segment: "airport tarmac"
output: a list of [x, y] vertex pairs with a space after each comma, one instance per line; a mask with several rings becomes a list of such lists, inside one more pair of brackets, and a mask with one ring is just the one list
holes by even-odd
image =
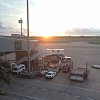
[[61, 49], [61, 48], [65, 50], [65, 55], [67, 56], [71, 56], [74, 64], [74, 68], [79, 67], [84, 67], [86, 63], [88, 63], [88, 67], [90, 71], [89, 74], [88, 79], [83, 82], [79, 82], [71, 81], [68, 79], [68, 74], [66, 73], [60, 72], [54, 79], [50, 80], [48, 80], [43, 77], [38, 77], [34, 79], [28, 79], [18, 78], [14, 76], [13, 79], [12, 85], [10, 86], [8, 86], [4, 85], [2, 89], [6, 90], [7, 91], [7, 95], [3, 96], [0, 96], [0, 100], [100, 100], [100, 69], [95, 69], [90, 67], [90, 65], [95, 64], [96, 64], [100, 65], [100, 45], [89, 44], [85, 42], [75, 42], [73, 43], [53, 43], [43, 44], [43, 49], [50, 48], [57, 48]]

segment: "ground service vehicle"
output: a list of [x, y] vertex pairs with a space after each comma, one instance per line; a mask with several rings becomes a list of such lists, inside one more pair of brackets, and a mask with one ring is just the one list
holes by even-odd
[[72, 57], [66, 56], [62, 56], [61, 58], [61, 62], [71, 61], [72, 59]]
[[48, 70], [49, 71], [54, 71], [58, 73], [60, 70], [60, 64], [58, 63], [49, 63]]
[[48, 71], [46, 75], [45, 74], [45, 78], [51, 79], [55, 77], [57, 73], [54, 71]]
[[49, 52], [47, 53], [51, 55], [56, 54], [63, 54], [64, 56], [64, 49], [46, 49], [47, 52]]
[[83, 81], [86, 79], [87, 79], [88, 75], [88, 71], [89, 72], [86, 66], [85, 68], [83, 67], [84, 68], [80, 67], [79, 67], [76, 69], [71, 70], [70, 75], [69, 73], [69, 78], [70, 80]]
[[70, 72], [73, 68], [73, 62], [69, 61], [71, 62], [67, 62], [61, 63], [61, 68], [63, 72]]
[[16, 63], [14, 67], [14, 64], [11, 70], [11, 72], [17, 73], [17, 74], [25, 70], [25, 65], [23, 64], [16, 65]]
[[71, 57], [68, 57], [66, 56], [62, 58], [61, 62], [60, 66], [61, 64], [61, 68], [63, 72], [70, 72], [73, 68], [73, 60], [72, 62]]
[[40, 76], [44, 76], [48, 71], [49, 70], [43, 69], [40, 71]]

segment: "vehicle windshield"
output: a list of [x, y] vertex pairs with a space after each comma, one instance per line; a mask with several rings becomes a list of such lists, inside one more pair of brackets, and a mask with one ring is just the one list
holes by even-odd
[[12, 70], [17, 70], [17, 68], [13, 68]]
[[82, 75], [78, 74], [72, 74], [74, 73], [70, 74], [73, 76], [82, 77]]
[[48, 75], [52, 75], [52, 73], [48, 73]]

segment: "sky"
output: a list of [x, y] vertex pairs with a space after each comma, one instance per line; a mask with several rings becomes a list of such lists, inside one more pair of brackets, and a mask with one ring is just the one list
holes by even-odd
[[[100, 0], [29, 0], [29, 26], [30, 36], [51, 36], [72, 35], [100, 35]], [[26, 11], [27, 7], [26, 6], [26, 1], [28, 0], [0, 0], [0, 35], [7, 35], [19, 33], [20, 35], [20, 23], [18, 23], [18, 21], [21, 17], [23, 20], [23, 34], [26, 35], [27, 35], [26, 29], [27, 27], [27, 20], [26, 16], [27, 12]]]

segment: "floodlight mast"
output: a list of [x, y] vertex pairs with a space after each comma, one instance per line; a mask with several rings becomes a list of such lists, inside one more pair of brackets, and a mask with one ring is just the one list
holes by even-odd
[[21, 36], [23, 36], [22, 29], [22, 25], [23, 21], [21, 17], [18, 21], [19, 24], [20, 22], [21, 26]]

